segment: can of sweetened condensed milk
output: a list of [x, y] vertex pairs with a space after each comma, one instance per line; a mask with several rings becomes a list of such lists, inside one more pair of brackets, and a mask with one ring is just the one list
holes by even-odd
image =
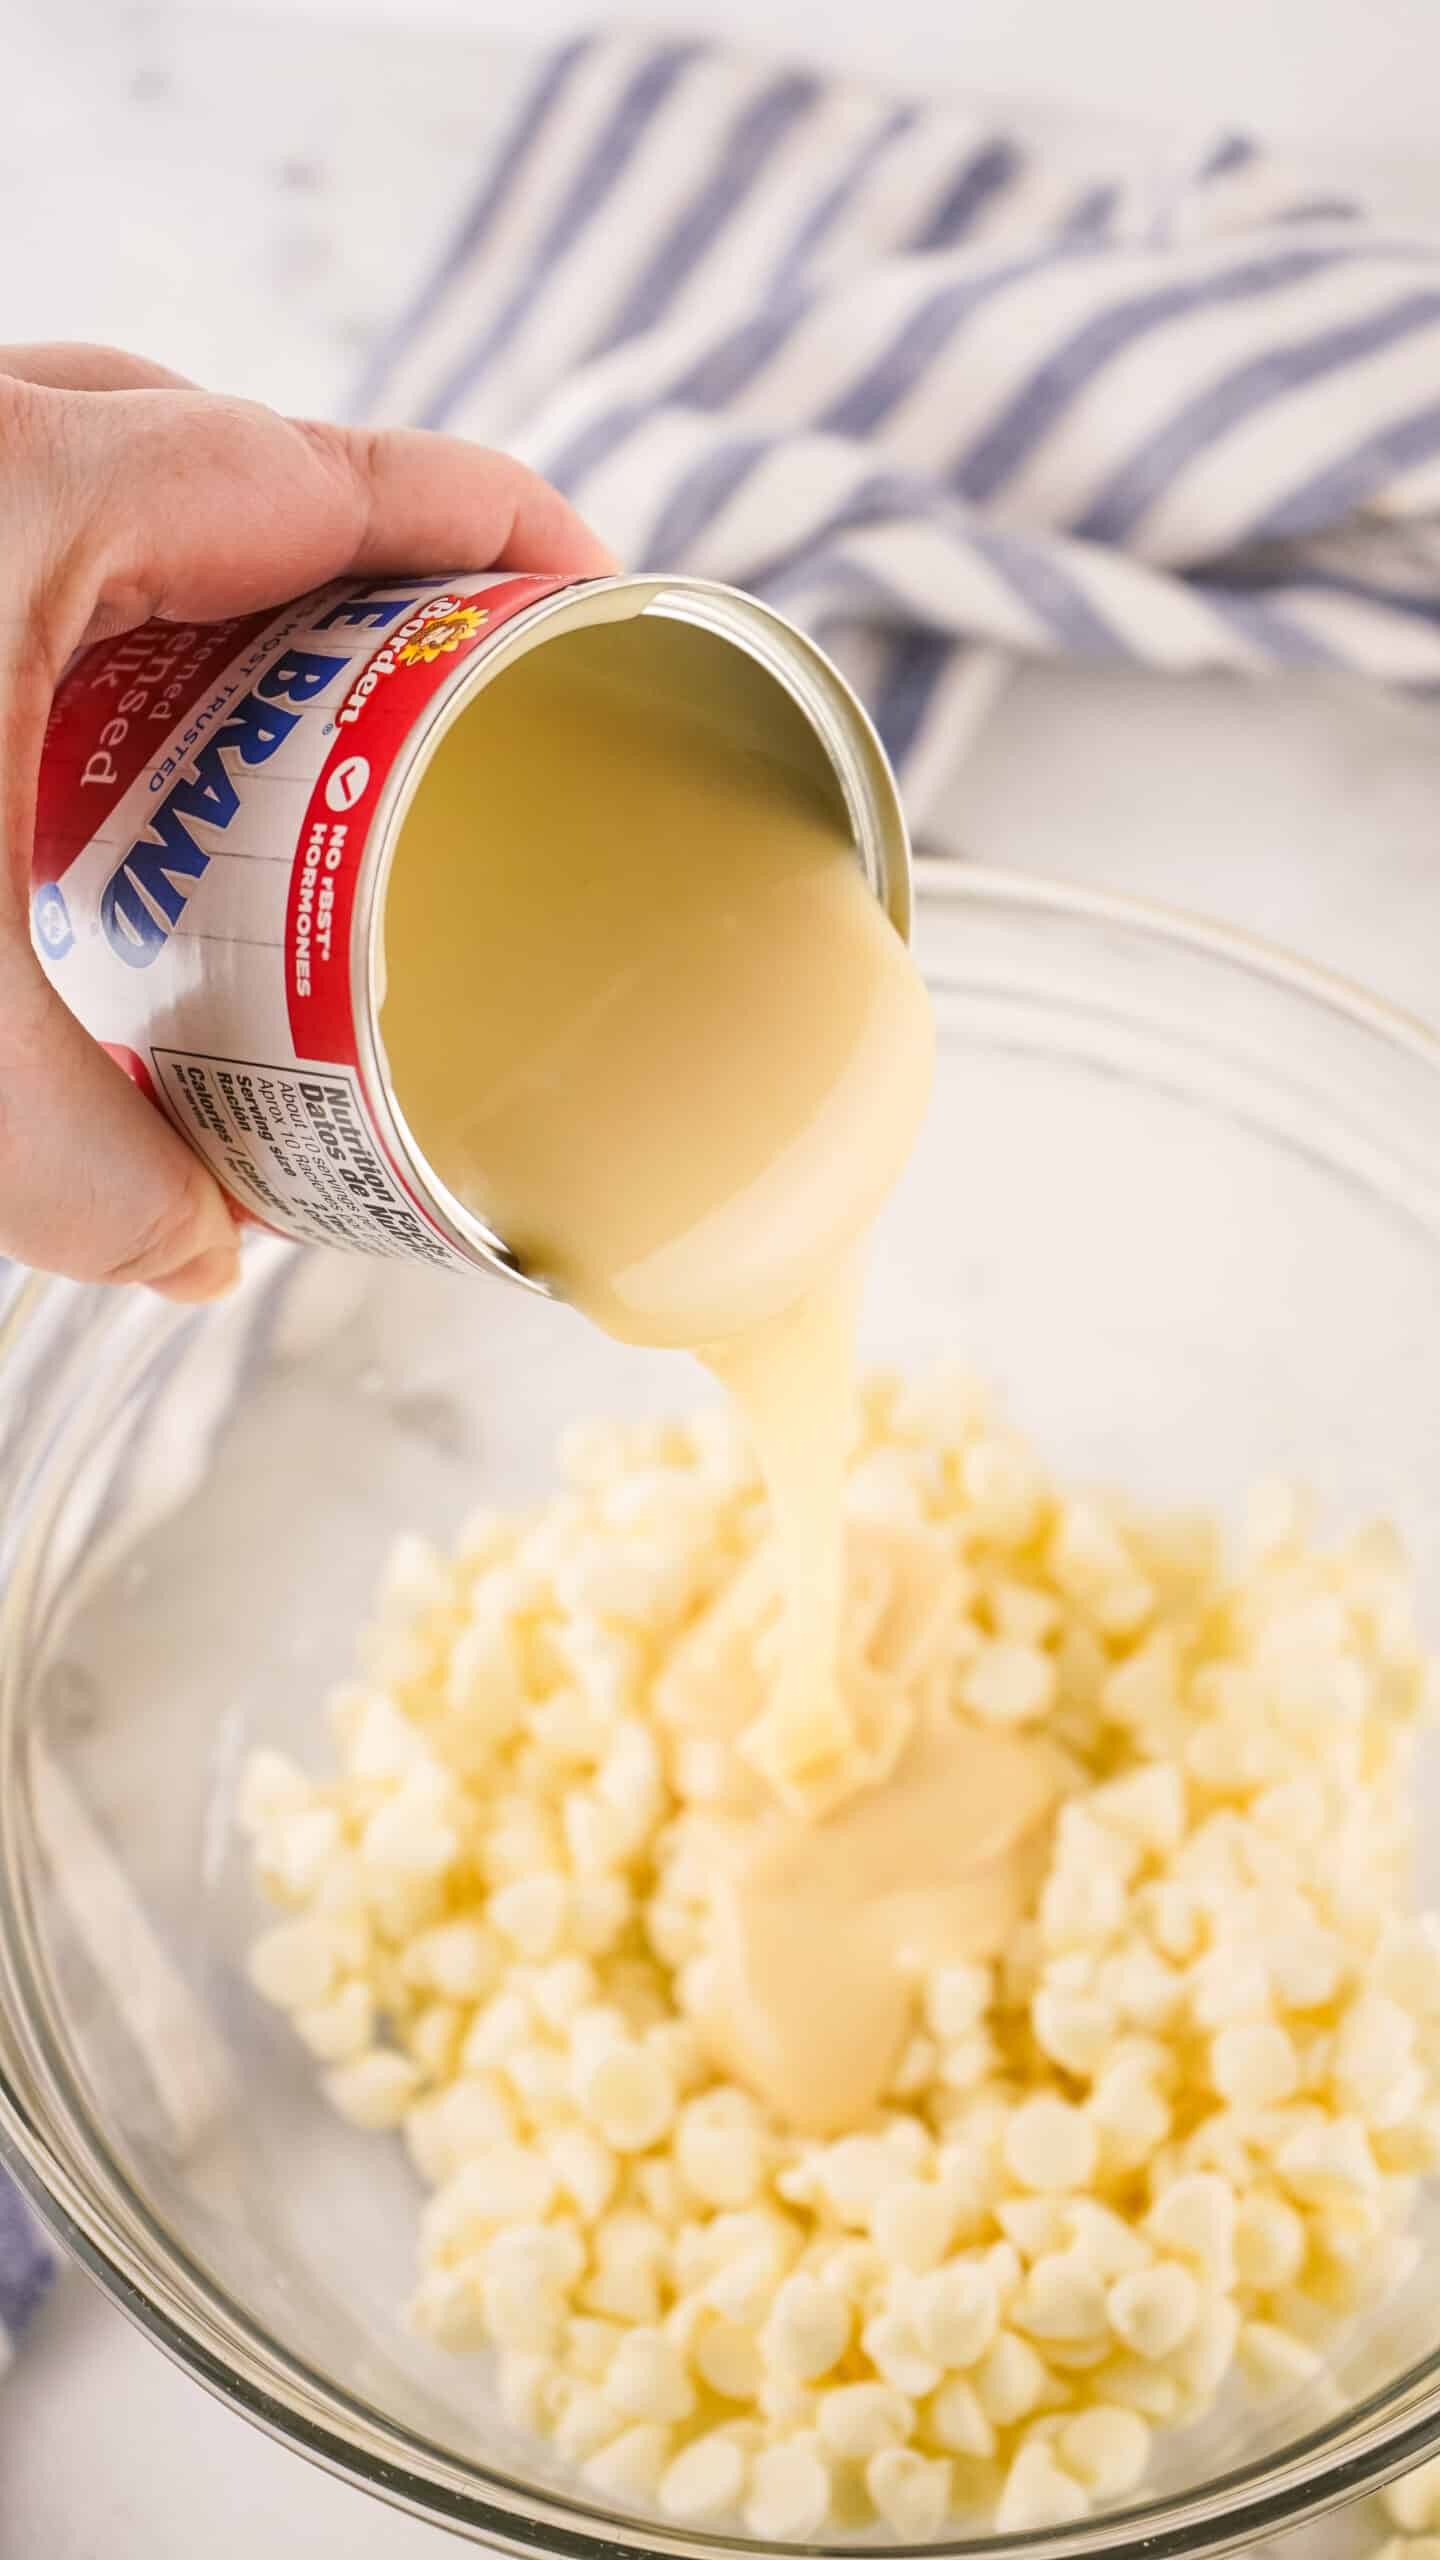
[[[864, 711], [825, 655], [777, 614], [735, 591], [696, 581], [636, 576], [573, 583], [503, 572], [341, 581], [272, 611], [205, 626], [154, 622], [85, 650], [63, 677], [49, 721], [40, 778], [32, 883], [32, 936], [47, 974], [71, 1010], [202, 1157], [241, 1212], [289, 1238], [458, 1268], [486, 1268], [545, 1285], [428, 1162], [409, 1125], [383, 1038], [387, 890], [426, 771], [498, 680], [537, 650], [555, 670], [553, 753], [565, 751], [565, 643], [581, 633], [601, 655], [624, 626], [648, 626], [654, 680], [688, 693], [697, 716], [723, 724], [737, 755], [766, 759], [828, 797], [871, 887], [902, 935], [909, 931], [910, 857], [893, 775]], [[483, 757], [466, 808], [482, 864], [487, 822]], [[478, 958], [473, 1001], [486, 1003], [483, 951]]]

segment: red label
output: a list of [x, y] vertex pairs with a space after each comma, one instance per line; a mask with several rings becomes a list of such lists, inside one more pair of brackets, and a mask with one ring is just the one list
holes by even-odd
[[356, 885], [368, 833], [397, 755], [430, 700], [452, 681], [457, 664], [488, 643], [496, 627], [571, 581], [555, 577], [516, 577], [479, 590], [455, 589], [400, 626], [366, 663], [337, 709], [332, 743], [311, 795], [293, 860], [287, 909], [285, 949], [288, 1014], [298, 1056], [357, 1065], [351, 978], [351, 933]]
[[133, 1048], [103, 1040], [100, 1045], [152, 1104], [158, 1104], [159, 1097], [148, 1065]]
[[274, 621], [279, 607], [213, 624], [170, 624], [154, 620], [83, 651], [62, 680], [49, 716], [38, 784], [32, 876], [35, 885], [56, 881], [103, 827], [120, 800], [188, 711], [200, 705], [226, 665]]

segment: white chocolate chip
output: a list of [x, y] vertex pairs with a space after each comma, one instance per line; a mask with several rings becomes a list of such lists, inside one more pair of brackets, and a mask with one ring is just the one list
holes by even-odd
[[882, 2450], [904, 2444], [914, 2415], [906, 2396], [880, 2383], [859, 2382], [838, 2387], [822, 2394], [817, 2415], [818, 2434], [827, 2452], [839, 2460], [864, 2463]]
[[1036, 1722], [1051, 1710], [1056, 1695], [1057, 1677], [1055, 1659], [1037, 1645], [998, 1639], [983, 1643], [961, 1678], [958, 1693], [962, 1706], [985, 1722], [1012, 1726]]
[[1253, 2396], [1262, 2401], [1282, 2397], [1310, 2382], [1321, 2368], [1321, 2359], [1316, 2349], [1273, 2322], [1254, 2320], [1242, 2324], [1236, 2344], [1236, 2362]]
[[703, 2203], [720, 2208], [740, 2207], [752, 2201], [765, 2184], [768, 2148], [761, 2127], [751, 2122], [720, 2122], [688, 2108], [681, 2116], [676, 2141], [676, 2160], [682, 2175]]
[[332, 1946], [324, 1930], [312, 1921], [300, 1920], [273, 1928], [253, 1944], [247, 1965], [251, 1982], [266, 2000], [291, 2012], [312, 2008], [325, 2000], [335, 1980], [336, 1966]]
[[694, 2362], [697, 2373], [708, 2388], [722, 2398], [748, 2403], [758, 2397], [765, 2369], [756, 2333], [737, 2322], [716, 2314], [699, 2329], [694, 2349]]
[[293, 2012], [293, 2025], [313, 2055], [329, 2065], [353, 2061], [370, 2046], [374, 2031], [374, 2003], [367, 1984], [354, 1979], [321, 2003]]
[[800, 2443], [774, 2445], [757, 2454], [751, 2467], [750, 2484], [744, 2512], [748, 2531], [764, 2542], [804, 2540], [819, 2530], [830, 2514], [831, 2486], [828, 2470], [819, 2455]]
[[1283, 2027], [1264, 2021], [1228, 2026], [1217, 2034], [1211, 2047], [1211, 2069], [1216, 2088], [1230, 2103], [1247, 2107], [1264, 2107], [1284, 2102], [1295, 2093], [1298, 2083], [1298, 2067], [1293, 2043]]
[[1107, 2317], [1117, 2336], [1136, 2354], [1154, 2361], [1169, 2354], [1190, 2335], [1200, 2311], [1201, 2295], [1194, 2275], [1184, 2266], [1172, 2262], [1117, 2278], [1107, 2296]]
[[1014, 2113], [1006, 2132], [1004, 2148], [1005, 2163], [1022, 2186], [1041, 2191], [1085, 2188], [1094, 2176], [1098, 2153], [1098, 2136], [1084, 2111], [1059, 2098], [1042, 2095], [1026, 2100]]
[[1364, 2127], [1352, 2119], [1340, 2119], [1326, 2124], [1300, 2128], [1285, 2141], [1275, 2158], [1279, 2172], [1291, 2192], [1307, 2203], [1317, 2204], [1368, 2196], [1376, 2186], [1378, 2173]]
[[912, 2541], [929, 2541], [939, 2534], [949, 2514], [952, 2489], [951, 2465], [948, 2461], [929, 2459], [910, 2449], [897, 2447], [880, 2451], [872, 2457], [865, 2469], [865, 2486], [880, 2520], [896, 2534]]
[[1279, 2197], [1254, 2193], [1241, 2197], [1237, 2205], [1234, 2238], [1235, 2266], [1238, 2280], [1260, 2292], [1272, 2292], [1291, 2284], [1300, 2273], [1307, 2247], [1305, 2227], [1300, 2215]]
[[680, 2523], [710, 2522], [738, 2509], [745, 2489], [747, 2466], [742, 2448], [722, 2432], [713, 2431], [692, 2441], [671, 2463], [660, 2480], [657, 2503], [664, 2515]]
[[929, 2434], [948, 2452], [986, 2461], [995, 2453], [996, 2429], [982, 2410], [973, 2387], [964, 2375], [951, 2375], [935, 2393], [928, 2407]]
[[869, 2219], [872, 2236], [883, 2256], [891, 2263], [922, 2275], [940, 2264], [953, 2240], [957, 2218], [954, 2204], [941, 2186], [916, 2180], [900, 2180], [880, 2198]]
[[308, 1810], [315, 1798], [314, 1784], [290, 1758], [270, 1748], [261, 1748], [251, 1754], [242, 1772], [235, 1807], [237, 1825], [250, 1839], [258, 1841], [278, 1819]]
[[1037, 2530], [1079, 2521], [1089, 2512], [1089, 2499], [1079, 2481], [1061, 2468], [1048, 2444], [1031, 2442], [1020, 2449], [1009, 2469], [996, 2511], [996, 2527], [1002, 2532]]
[[1106, 2002], [1082, 1991], [1051, 1985], [1038, 1990], [1032, 2005], [1032, 2026], [1042, 2051], [1076, 2077], [1090, 2077], [1115, 2039], [1116, 2016]]
[[971, 2377], [981, 2409], [994, 2426], [1009, 2426], [1032, 2413], [1047, 2397], [1050, 2386], [1049, 2370], [1033, 2346], [1010, 2329], [1002, 2329], [978, 2361]]
[[1170, 2186], [1152, 2208], [1146, 2223], [1147, 2234], [1159, 2248], [1198, 2265], [1206, 2282], [1218, 2289], [1227, 2289], [1233, 2280], [1235, 2192], [1221, 2177], [1199, 2172]]
[[1104, 2285], [1078, 2251], [1068, 2251], [1039, 2258], [1029, 2270], [1014, 2317], [1016, 2325], [1035, 2338], [1048, 2342], [1072, 2343], [1104, 2338], [1106, 2327], [1106, 2295]]
[[400, 2123], [421, 2082], [418, 2068], [405, 2056], [379, 2048], [344, 2063], [327, 2074], [323, 2085], [334, 2109], [352, 2123], [370, 2130], [390, 2129]]
[[662, 2063], [643, 2047], [618, 2045], [600, 2054], [581, 2070], [576, 2079], [576, 2097], [584, 2114], [614, 2149], [628, 2153], [649, 2149], [663, 2137], [675, 2114], [674, 2086]]
[[1130, 2492], [1141, 2480], [1149, 2457], [1150, 2431], [1141, 2416], [1124, 2407], [1100, 2402], [1062, 2423], [1053, 2442], [1057, 2458], [1095, 2500], [1108, 2501]]
[[851, 2307], [837, 2290], [809, 2274], [797, 2273], [787, 2277], [778, 2290], [763, 2336], [764, 2356], [781, 2371], [799, 2380], [814, 2380], [829, 2372], [844, 2354], [850, 2340], [852, 2325]]
[[932, 2035], [942, 2044], [955, 2041], [984, 2021], [993, 1993], [993, 1979], [989, 1967], [976, 1963], [944, 1965], [929, 1975], [925, 1987], [925, 2016]]
[[669, 2425], [687, 2418], [694, 2409], [695, 2395], [680, 2354], [660, 2330], [633, 2328], [620, 2340], [605, 2377], [603, 2390], [613, 2406], [627, 2416]]
[[930, 2275], [918, 2290], [915, 2303], [916, 2328], [923, 2347], [947, 2371], [962, 2371], [976, 2364], [995, 2339], [999, 2318], [997, 2287], [991, 2268], [961, 2260]]
[[631, 2426], [583, 2463], [583, 2477], [599, 2494], [634, 2506], [645, 2505], [655, 2500], [667, 2466], [671, 2443], [670, 2429], [658, 2424], [644, 2423]]

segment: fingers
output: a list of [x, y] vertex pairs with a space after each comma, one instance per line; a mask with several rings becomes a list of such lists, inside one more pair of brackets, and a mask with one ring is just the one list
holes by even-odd
[[178, 1300], [193, 1301], [219, 1294], [238, 1277], [238, 1236], [226, 1203], [208, 1171], [157, 1111], [78, 1025], [45, 979], [27, 944], [9, 938], [0, 951], [0, 1253], [85, 1281], [142, 1281]]
[[[602, 575], [614, 572], [619, 562], [557, 490], [512, 456], [423, 430], [354, 431], [311, 427], [303, 431], [331, 444], [339, 437], [344, 473], [355, 476], [362, 493], [367, 522], [355, 566], [369, 572], [428, 563], [437, 566], [504, 566], [556, 575]], [[480, 552], [457, 554], [453, 544], [460, 529], [471, 527]]]
[[[556, 575], [603, 575], [615, 561], [563, 499], [518, 461], [452, 439], [413, 430], [375, 433], [288, 420], [260, 407], [195, 394], [116, 390], [102, 401], [61, 401], [69, 512], [87, 575], [63, 582], [72, 595], [87, 588], [108, 619], [213, 618], [275, 602], [340, 574], [508, 566]], [[67, 650], [78, 636], [73, 627], [57, 635]]]
[[16, 647], [0, 632], [0, 840], [0, 911], [0, 1254], [83, 1280], [139, 1279], [175, 1298], [194, 1300], [220, 1293], [238, 1277], [237, 1234], [229, 1209], [208, 1170], [99, 1046], [84, 1032], [45, 978], [28, 933], [27, 889], [34, 786], [50, 699], [37, 633], [21, 623]]
[[0, 373], [47, 389], [81, 391], [106, 391], [120, 389], [190, 389], [194, 387], [185, 377], [151, 361], [110, 347], [71, 342], [0, 345]]

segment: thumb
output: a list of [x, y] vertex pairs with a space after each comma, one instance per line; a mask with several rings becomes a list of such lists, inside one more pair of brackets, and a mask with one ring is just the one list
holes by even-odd
[[[219, 1295], [239, 1277], [238, 1234], [222, 1193], [199, 1159], [70, 1014], [45, 977], [30, 942], [25, 905], [13, 891], [13, 868], [0, 872], [0, 1254], [84, 1281], [140, 1281], [183, 1303]], [[0, 828], [11, 843], [29, 844], [35, 781], [51, 687], [41, 652], [23, 646], [19, 661], [9, 632], [0, 632]]]

